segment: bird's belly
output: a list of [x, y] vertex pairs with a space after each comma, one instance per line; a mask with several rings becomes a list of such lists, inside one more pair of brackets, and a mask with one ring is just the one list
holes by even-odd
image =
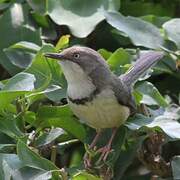
[[69, 104], [71, 108], [74, 113], [79, 119], [87, 124], [92, 127], [97, 129], [106, 128], [118, 127], [126, 121], [130, 114], [130, 109], [126, 106], [120, 105], [111, 91], [107, 92], [102, 92], [102, 93], [98, 95], [91, 101], [84, 104], [76, 104], [69, 101]]

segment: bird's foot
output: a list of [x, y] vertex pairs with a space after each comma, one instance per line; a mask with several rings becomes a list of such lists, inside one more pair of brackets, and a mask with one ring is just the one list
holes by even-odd
[[105, 162], [108, 156], [113, 150], [112, 148], [111, 150], [111, 145], [109, 144], [105, 146], [99, 149], [98, 148], [98, 153], [102, 153], [101, 154], [97, 162], [98, 165], [101, 161]]
[[86, 170], [87, 169], [91, 167], [91, 159], [88, 153], [86, 152], [83, 159], [84, 160], [84, 164]]
[[86, 169], [87, 169], [91, 168], [92, 164], [91, 161], [93, 160], [93, 156], [94, 158], [98, 152], [97, 148], [95, 145], [92, 149], [91, 146], [87, 146], [89, 147], [86, 147], [86, 152], [83, 158], [84, 162], [84, 165]]
[[103, 131], [98, 131], [92, 142], [90, 146], [86, 145], [85, 146], [86, 152], [83, 159], [84, 159], [84, 165], [86, 169], [90, 168], [91, 166], [91, 160], [92, 158], [95, 154], [96, 150], [96, 146], [95, 146], [102, 132]]

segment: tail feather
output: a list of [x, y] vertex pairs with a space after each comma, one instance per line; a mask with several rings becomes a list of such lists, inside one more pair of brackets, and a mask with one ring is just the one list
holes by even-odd
[[120, 76], [121, 80], [128, 86], [130, 86], [134, 84], [145, 72], [159, 61], [164, 55], [164, 53], [162, 52], [152, 51], [147, 53], [146, 53], [140, 56], [140, 58], [136, 60], [135, 64], [133, 66], [129, 71], [124, 74]]

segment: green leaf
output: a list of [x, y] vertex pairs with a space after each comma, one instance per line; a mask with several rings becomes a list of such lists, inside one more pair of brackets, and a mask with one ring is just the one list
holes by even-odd
[[9, 180], [12, 174], [16, 172], [19, 168], [23, 167], [23, 166], [22, 162], [21, 162], [16, 154], [2, 154], [0, 153], [0, 179], [4, 180], [8, 179], [6, 180]]
[[40, 50], [40, 46], [39, 46], [36, 44], [31, 42], [25, 41], [22, 41], [18, 42], [10, 46], [9, 48], [19, 49], [23, 49], [34, 53], [38, 53], [36, 52]]
[[47, 16], [44, 16], [40, 14], [35, 12], [31, 12], [32, 16], [38, 25], [43, 26], [41, 27], [48, 28], [49, 30], [50, 26], [49, 20]]
[[118, 49], [109, 57], [107, 61], [110, 66], [111, 70], [115, 72], [118, 75], [123, 74], [121, 73], [125, 73], [120, 71], [123, 70], [119, 67], [126, 65], [126, 64], [130, 64], [131, 60], [131, 57], [129, 53], [123, 49], [121, 48]]
[[0, 144], [0, 153], [10, 153], [15, 150], [15, 146], [17, 145], [14, 144]]
[[5, 108], [9, 107], [10, 103], [14, 100], [19, 96], [25, 95], [25, 94], [29, 92], [30, 91], [0, 91], [0, 103], [1, 101], [0, 106], [0, 110], [4, 108]]
[[172, 169], [173, 175], [173, 179], [180, 179], [180, 156], [177, 156], [173, 157], [173, 158], [171, 162]]
[[56, 50], [57, 51], [58, 51], [67, 47], [68, 47], [69, 43], [70, 35], [64, 35], [62, 36], [61, 36], [57, 43], [55, 48]]
[[4, 50], [4, 51], [6, 55], [9, 59], [12, 64], [20, 68], [26, 69], [24, 68], [26, 68], [31, 64], [32, 60], [35, 56], [35, 52], [36, 54], [39, 49], [40, 51], [40, 47], [37, 45], [31, 42], [23, 41], [16, 43], [13, 45], [5, 49]]
[[19, 96], [20, 96], [24, 95], [28, 93], [34, 89], [34, 85], [35, 79], [34, 75], [26, 73], [19, 73], [10, 79], [3, 88], [4, 89], [0, 91], [0, 109], [8, 107], [10, 103], [14, 100]]
[[170, 137], [176, 139], [176, 138], [179, 139], [180, 137], [180, 124], [178, 121], [180, 118], [180, 108], [168, 107], [166, 110], [163, 114], [153, 118], [149, 118], [145, 116], [141, 115], [137, 115], [129, 121], [127, 121], [125, 125], [129, 128], [133, 130], [137, 130], [145, 126], [149, 128], [152, 128], [159, 127]]
[[58, 170], [58, 168], [50, 161], [42, 157], [31, 150], [25, 143], [20, 140], [18, 140], [17, 147], [17, 153], [19, 158], [25, 166], [28, 166], [34, 168], [46, 170]]
[[44, 122], [46, 124], [44, 125], [49, 125], [51, 126], [63, 128], [65, 130], [79, 139], [79, 140], [84, 141], [86, 136], [86, 132], [85, 129], [82, 124], [75, 119], [73, 114], [72, 112], [66, 104], [66, 106], [52, 107], [47, 106], [41, 107], [38, 111], [38, 112], [37, 116], [42, 123], [42, 127]]
[[84, 171], [81, 171], [79, 172], [73, 176], [72, 180], [102, 180], [102, 178], [95, 176]]
[[166, 16], [160, 17], [162, 16], [148, 15], [144, 15], [146, 16], [142, 16], [141, 19], [151, 23], [160, 28], [161, 28], [163, 24], [167, 21], [171, 19], [171, 18]]
[[34, 88], [34, 83], [36, 79], [35, 79], [34, 75], [27, 73], [22, 72], [18, 74], [17, 74], [10, 79], [5, 85], [2, 90], [5, 91], [32, 91]]
[[61, 0], [57, 1], [53, 0], [52, 1], [48, 1], [48, 13], [51, 18], [56, 24], [61, 25], [67, 25], [70, 29], [73, 35], [74, 35], [80, 38], [83, 38], [90, 34], [95, 28], [95, 26], [103, 20], [104, 20], [104, 16], [98, 11], [98, 9], [103, 8], [103, 9], [115, 11], [119, 9], [119, 0], [114, 0], [110, 1], [106, 0], [95, 0], [91, 1], [87, 0], [82, 1], [80, 0], [70, 0], [72, 1]]
[[159, 92], [157, 88], [151, 83], [146, 81], [143, 82], [138, 84], [136, 90], [137, 91], [138, 91], [142, 94], [142, 98], [140, 102], [148, 105], [158, 105], [163, 107], [167, 107], [167, 105], [168, 105], [166, 101], [163, 97]]
[[52, 174], [51, 171], [46, 171], [33, 168], [29, 167], [24, 167], [14, 172], [12, 175], [13, 180], [26, 180], [24, 179], [29, 180], [48, 180], [52, 178]]
[[46, 88], [50, 85], [60, 85], [61, 87], [61, 83], [65, 81], [62, 80], [62, 72], [59, 65], [57, 61], [55, 61], [45, 58], [43, 53], [50, 52], [55, 52], [55, 49], [50, 45], [44, 45], [41, 49], [37, 54], [32, 64], [25, 72], [27, 72], [33, 74], [36, 78], [35, 87], [41, 89], [45, 84]]
[[99, 48], [98, 53], [100, 53], [105, 60], [107, 60], [112, 54], [112, 52], [108, 51], [105, 49], [100, 49]]
[[[37, 28], [36, 30], [29, 25], [27, 25], [28, 21], [27, 20], [29, 10], [28, 6], [24, 4], [24, 5], [17, 3], [13, 3], [13, 4], [8, 10], [3, 13], [0, 19], [1, 28], [0, 29], [0, 35], [1, 33], [0, 42], [0, 64], [7, 69], [10, 74], [14, 74], [20, 71], [21, 69], [12, 64], [8, 58], [3, 51], [4, 48], [7, 48], [13, 44], [18, 42], [21, 41], [25, 41], [32, 42], [36, 44], [41, 45], [40, 34], [40, 32]], [[16, 14], [16, 18], [13, 17], [15, 17], [14, 15]]]
[[25, 95], [26, 94], [33, 90], [34, 88], [35, 77], [31, 74], [25, 73], [20, 73], [16, 75], [9, 80], [0, 92], [0, 101], [1, 101], [0, 105], [0, 109], [8, 107], [10, 103], [14, 100], [19, 96]]
[[174, 0], [173, 3], [164, 3], [161, 1], [155, 1], [157, 2], [149, 1], [140, 1], [136, 0], [134, 1], [122, 1], [121, 4], [121, 10], [122, 14], [124, 14], [131, 15], [136, 17], [138, 16], [142, 16], [146, 14], [154, 14], [158, 16], [166, 16], [173, 17], [175, 12], [174, 13], [176, 4]]
[[0, 11], [2, 11], [8, 8], [11, 4], [11, 3], [4, 2], [6, 3], [0, 2]]
[[[127, 138], [126, 136], [127, 143], [126, 141], [125, 147], [123, 147], [117, 160], [115, 165], [114, 172], [114, 178], [118, 180], [120, 180], [122, 177], [124, 173], [131, 164], [136, 156], [138, 149], [139, 149], [143, 138], [136, 139]], [[129, 139], [129, 141], [127, 140]]]
[[174, 42], [175, 42], [175, 43], [179, 49], [180, 47], [180, 18], [174, 18], [176, 19], [172, 19], [167, 22], [163, 24], [163, 28], [164, 28], [168, 38], [169, 39]]
[[11, 116], [6, 116], [8, 117], [1, 117], [0, 120], [0, 131], [9, 136], [13, 138], [15, 138], [20, 137], [25, 135], [19, 130], [19, 129], [16, 123], [16, 119], [15, 118]]
[[163, 44], [163, 39], [158, 28], [150, 23], [144, 21], [138, 18], [132, 17], [130, 16], [126, 17], [116, 12], [104, 12], [104, 14], [108, 23], [120, 31], [121, 31], [127, 34], [134, 44], [138, 46], [142, 46], [154, 49], [160, 48]]
[[51, 129], [50, 132], [46, 133], [46, 132], [44, 133], [36, 139], [35, 144], [37, 146], [42, 146], [46, 145], [50, 143], [56, 139], [60, 136], [64, 134], [65, 132], [64, 133], [63, 129], [59, 128], [53, 128], [55, 129]]
[[27, 0], [28, 3], [34, 11], [39, 12], [41, 14], [45, 14], [47, 10], [46, 11], [47, 7], [47, 1], [37, 0]]

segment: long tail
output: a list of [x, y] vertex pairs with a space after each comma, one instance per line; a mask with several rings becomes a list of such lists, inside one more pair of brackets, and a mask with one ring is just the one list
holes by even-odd
[[159, 61], [164, 55], [164, 53], [162, 52], [152, 51], [147, 53], [146, 53], [140, 56], [140, 58], [136, 60], [135, 64], [133, 66], [129, 71], [124, 74], [120, 76], [121, 80], [128, 86], [130, 86], [134, 84], [145, 72]]

